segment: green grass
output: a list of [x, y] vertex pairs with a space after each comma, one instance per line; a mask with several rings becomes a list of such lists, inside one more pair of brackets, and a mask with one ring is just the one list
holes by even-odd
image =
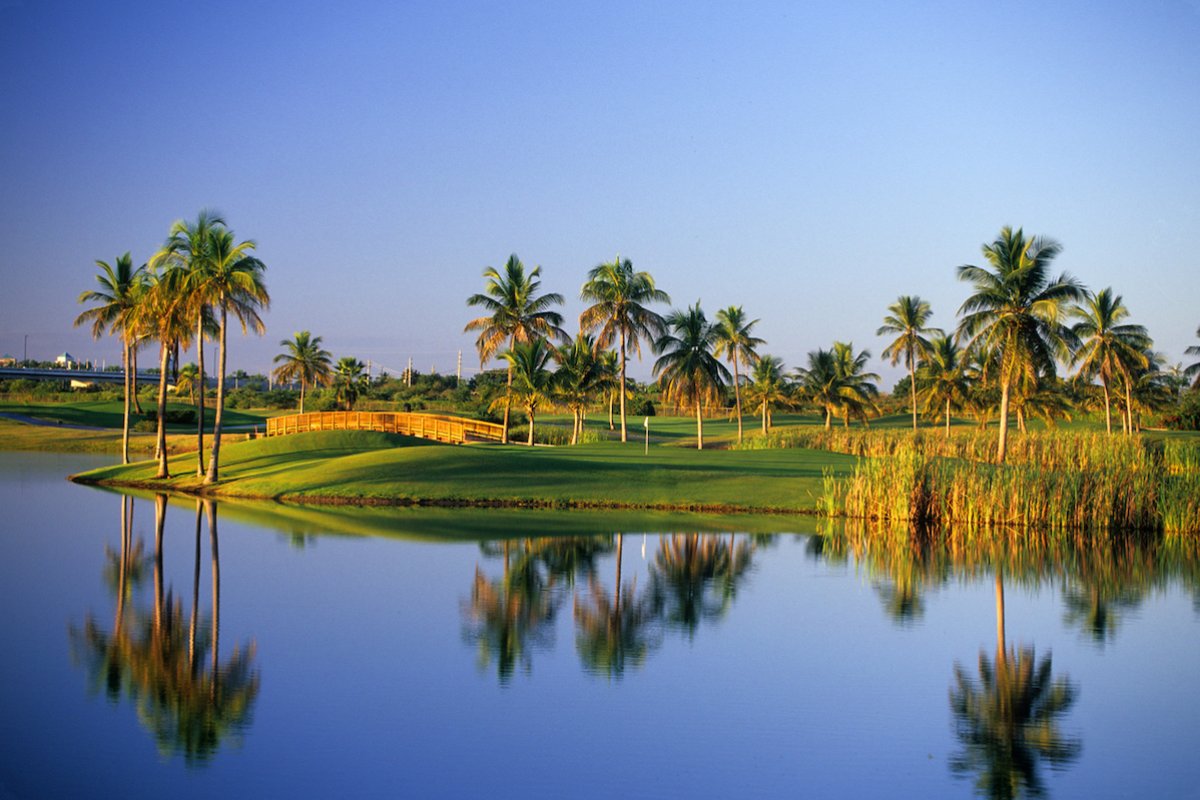
[[[327, 431], [230, 444], [223, 448], [222, 481], [213, 494], [220, 497], [270, 498], [312, 502], [446, 503], [689, 510], [814, 512], [822, 489], [823, 472], [848, 475], [856, 460], [846, 455], [799, 449], [771, 451], [694, 450], [653, 444], [645, 456], [641, 444], [608, 442], [574, 447], [530, 448], [519, 446], [448, 446], [382, 433]], [[152, 479], [156, 466], [150, 462], [94, 470], [80, 477], [87, 482], [108, 482], [188, 491], [199, 488], [188, 456], [172, 458], [172, 469], [181, 476], [160, 484]]]
[[[123, 403], [117, 400], [109, 401], [86, 400], [69, 402], [22, 402], [0, 401], [0, 413], [13, 413], [51, 422], [121, 430], [123, 421]], [[280, 412], [260, 410], [236, 410], [227, 408], [224, 412], [224, 425], [228, 427], [251, 425], [265, 426], [265, 419]], [[168, 402], [167, 409], [182, 411], [196, 407], [188, 403]], [[177, 425], [169, 424], [168, 429], [172, 431], [195, 431], [195, 423]], [[143, 409], [153, 420], [156, 410], [154, 403], [143, 403]], [[211, 430], [215, 409], [209, 407], [206, 412], [206, 427]], [[131, 425], [140, 418], [134, 413], [131, 417]]]

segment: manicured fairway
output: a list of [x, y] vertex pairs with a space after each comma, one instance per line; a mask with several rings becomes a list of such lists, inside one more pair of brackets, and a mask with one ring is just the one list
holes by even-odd
[[[519, 446], [445, 446], [386, 434], [330, 431], [232, 444], [223, 450], [221, 485], [214, 490], [215, 496], [268, 498], [332, 502], [408, 502], [651, 508], [815, 512], [824, 470], [847, 475], [856, 460], [850, 456], [801, 449], [764, 451], [697, 450], [651, 445], [648, 456], [640, 443], [604, 443], [574, 447], [530, 448]], [[99, 469], [80, 477], [87, 482], [115, 482], [184, 490], [199, 488], [187, 456], [172, 460], [179, 477], [163, 483], [153, 482], [153, 463]]]

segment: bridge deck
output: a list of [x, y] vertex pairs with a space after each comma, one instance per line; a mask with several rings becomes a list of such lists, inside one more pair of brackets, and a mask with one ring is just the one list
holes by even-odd
[[341, 412], [317, 412], [268, 418], [266, 433], [267, 437], [321, 430], [364, 430], [388, 432], [459, 444], [469, 442], [502, 440], [503, 425], [446, 415], [403, 412]]

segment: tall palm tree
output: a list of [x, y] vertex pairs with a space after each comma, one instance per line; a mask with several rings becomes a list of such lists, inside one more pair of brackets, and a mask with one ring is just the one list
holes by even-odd
[[96, 277], [100, 288], [80, 293], [78, 303], [95, 303], [96, 305], [80, 313], [74, 322], [75, 327], [91, 322], [91, 334], [97, 339], [107, 330], [120, 337], [122, 345], [122, 366], [124, 374], [124, 396], [122, 450], [122, 465], [129, 462], [129, 426], [131, 397], [136, 391], [136, 378], [131, 367], [131, 352], [136, 335], [134, 322], [136, 309], [145, 287], [147, 276], [144, 265], [134, 269], [130, 253], [126, 252], [117, 258], [112, 265], [98, 259], [95, 264], [102, 270]]
[[[1079, 320], [1073, 327], [1073, 332], [1081, 344], [1072, 361], [1079, 365], [1078, 378], [1089, 381], [1099, 376], [1103, 390], [1107, 433], [1112, 434], [1111, 413], [1111, 384], [1119, 378], [1126, 388], [1126, 406], [1130, 406], [1134, 371], [1149, 366], [1145, 351], [1149, 349], [1151, 343], [1145, 327], [1120, 323], [1129, 313], [1120, 295], [1115, 295], [1110, 286], [1093, 294], [1089, 292], [1083, 302], [1072, 309], [1073, 316]], [[1127, 433], [1131, 432], [1129, 426], [1125, 426]]]
[[684, 311], [674, 310], [666, 320], [670, 330], [655, 341], [654, 350], [661, 354], [654, 366], [654, 373], [658, 378], [667, 399], [680, 405], [692, 404], [695, 409], [697, 424], [697, 449], [703, 449], [703, 405], [720, 397], [722, 386], [732, 378], [729, 372], [713, 354], [719, 335], [716, 326], [708, 322], [698, 302]]
[[659, 315], [645, 307], [652, 303], [671, 303], [669, 295], [656, 287], [653, 277], [646, 271], [635, 272], [629, 259], [622, 260], [619, 255], [614, 261], [599, 264], [591, 269], [580, 293], [581, 300], [592, 303], [580, 316], [580, 330], [597, 331], [596, 348], [606, 349], [617, 341], [620, 366], [619, 372], [621, 432], [621, 442], [627, 442], [626, 406], [625, 397], [627, 354], [630, 347], [641, 358], [640, 341], [643, 337], [652, 342], [666, 332], [666, 321]]
[[340, 358], [332, 375], [332, 383], [335, 389], [337, 402], [341, 403], [346, 411], [350, 411], [365, 388], [367, 377], [365, 373], [366, 365], [353, 356]]
[[219, 453], [221, 440], [226, 378], [228, 317], [231, 311], [240, 324], [244, 334], [249, 329], [260, 335], [266, 330], [257, 310], [269, 308], [270, 299], [263, 277], [266, 267], [262, 261], [250, 254], [257, 247], [253, 240], [237, 242], [232, 231], [221, 226], [211, 233], [211, 251], [207, 276], [194, 287], [199, 298], [207, 297], [218, 316], [219, 335], [218, 382], [211, 454], [204, 484], [213, 484], [219, 478]]
[[1069, 305], [1084, 299], [1084, 288], [1066, 272], [1054, 278], [1049, 275], [1050, 262], [1062, 249], [1056, 241], [1041, 237], [1026, 238], [1022, 230], [1005, 226], [993, 243], [982, 245], [982, 252], [991, 269], [973, 265], [963, 265], [957, 268], [958, 278], [974, 284], [974, 292], [958, 309], [961, 316], [957, 334], [970, 348], [996, 352], [999, 359], [998, 381], [1001, 395], [997, 462], [1003, 462], [1006, 454], [1010, 392], [1020, 373], [1031, 367], [1041, 374], [1054, 375], [1056, 360], [1068, 359], [1074, 336], [1064, 322]]
[[180, 270], [165, 268], [151, 274], [147, 288], [138, 304], [134, 319], [137, 327], [159, 342], [159, 382], [157, 412], [156, 456], [158, 460], [158, 468], [155, 477], [164, 479], [170, 477], [167, 456], [165, 424], [168, 369], [169, 358], [176, 344], [186, 342], [191, 332], [188, 299], [184, 286], [185, 276]]
[[919, 362], [930, 355], [931, 343], [927, 336], [941, 332], [926, 325], [932, 313], [929, 303], [916, 296], [903, 295], [888, 308], [889, 313], [884, 319], [884, 324], [876, 330], [876, 336], [897, 335], [882, 353], [882, 357], [889, 359], [892, 365], [896, 365], [902, 358], [909, 371], [911, 408], [913, 429], [917, 430], [916, 370]]
[[787, 401], [788, 397], [784, 378], [782, 360], [775, 356], [763, 355], [753, 365], [747, 392], [748, 399], [759, 407], [762, 421], [762, 433], [766, 436], [771, 426], [772, 408], [776, 405]]
[[952, 408], [961, 408], [968, 400], [969, 381], [967, 374], [967, 365], [958, 346], [951, 337], [939, 332], [930, 342], [931, 348], [928, 355], [916, 373], [916, 383], [919, 387], [925, 413], [935, 415], [944, 407], [946, 437], [950, 435], [950, 416]]
[[312, 337], [308, 330], [295, 332], [292, 339], [281, 340], [280, 345], [285, 348], [285, 352], [275, 356], [272, 362], [282, 364], [273, 371], [273, 378], [279, 382], [299, 381], [301, 386], [299, 413], [303, 414], [305, 395], [307, 385], [329, 385], [332, 379], [331, 362], [332, 357], [329, 352], [321, 348], [322, 336]]
[[[197, 347], [198, 383], [203, 388], [205, 381], [204, 341], [212, 332], [213, 323], [211, 298], [207, 289], [206, 282], [211, 271], [213, 232], [225, 224], [219, 213], [206, 209], [199, 211], [195, 224], [181, 219], [174, 222], [162, 248], [153, 255], [149, 263], [152, 269], [177, 269], [186, 276], [184, 292], [188, 295], [191, 316], [194, 321]], [[202, 477], [205, 471], [204, 450], [205, 409], [202, 390], [197, 416], [197, 477]]]
[[[466, 300], [469, 306], [483, 306], [487, 314], [470, 321], [463, 331], [479, 331], [476, 346], [480, 356], [481, 367], [505, 346], [511, 349], [517, 344], [531, 341], [536, 338], [550, 338], [565, 342], [570, 339], [562, 328], [563, 316], [550, 308], [564, 303], [563, 295], [556, 293], [539, 294], [541, 267], [536, 266], [526, 274], [524, 265], [515, 253], [509, 257], [502, 272], [489, 266], [482, 273], [487, 282], [484, 293], [473, 294]], [[502, 440], [507, 444], [511, 401], [506, 399], [504, 410]], [[510, 394], [513, 380], [511, 366], [508, 372], [508, 390]]]
[[857, 416], [866, 423], [868, 411], [878, 411], [874, 398], [878, 396], [878, 389], [875, 383], [881, 379], [877, 373], [866, 372], [865, 368], [870, 358], [870, 352], [866, 350], [855, 353], [852, 343], [834, 341], [832, 352], [835, 368], [837, 395], [845, 424], [848, 428], [850, 416]]
[[525, 342], [519, 342], [500, 356], [509, 364], [511, 379], [511, 394], [523, 407], [528, 419], [529, 430], [527, 444], [533, 447], [534, 439], [535, 413], [539, 405], [549, 400], [552, 392], [552, 374], [547, 367], [553, 352], [544, 339], [536, 338]]
[[759, 320], [747, 320], [742, 306], [731, 306], [716, 313], [717, 339], [714, 348], [714, 356], [724, 357], [733, 365], [733, 382], [738, 428], [738, 443], [742, 442], [743, 434], [739, 363], [750, 366], [756, 363], [759, 358], [754, 348], [765, 343], [763, 339], [755, 337], [750, 333]]
[[576, 445], [583, 430], [584, 418], [587, 407], [593, 400], [597, 392], [601, 390], [605, 377], [594, 347], [594, 338], [582, 333], [572, 342], [561, 346], [554, 351], [553, 356], [560, 366], [554, 375], [554, 394], [572, 411], [573, 425], [571, 444]]
[[[1190, 365], [1184, 370], [1184, 374], [1193, 379], [1192, 388], [1200, 388], [1200, 361]], [[1200, 356], [1200, 345], [1195, 346], [1190, 346], [1185, 349], [1185, 354], [1189, 356]], [[1200, 327], [1198, 327], [1196, 333], [1197, 337], [1200, 337]]]

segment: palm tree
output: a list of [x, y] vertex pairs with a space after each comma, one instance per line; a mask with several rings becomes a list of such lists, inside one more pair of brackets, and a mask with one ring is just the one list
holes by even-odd
[[594, 347], [594, 338], [582, 332], [573, 342], [561, 346], [554, 351], [553, 356], [560, 366], [554, 375], [554, 394], [572, 411], [573, 425], [571, 444], [576, 445], [583, 430], [586, 409], [602, 386], [604, 375]]
[[833, 412], [839, 405], [839, 390], [837, 366], [832, 350], [818, 349], [807, 354], [807, 367], [797, 368], [796, 375], [802, 395], [823, 409], [825, 416], [824, 425], [826, 430], [830, 430]]
[[[1200, 388], [1200, 361], [1190, 365], [1184, 370], [1184, 374], [1193, 379], [1192, 388]], [[1200, 346], [1190, 346], [1185, 349], [1185, 354], [1189, 356], [1200, 356]], [[1200, 327], [1198, 327], [1196, 333], [1197, 337], [1200, 337]]]
[[552, 348], [548, 348], [544, 339], [536, 338], [526, 342], [519, 342], [500, 356], [508, 363], [511, 379], [511, 394], [523, 407], [528, 418], [529, 426], [527, 444], [531, 447], [534, 443], [535, 412], [538, 406], [550, 399], [552, 388], [552, 375], [547, 366], [553, 354]]
[[350, 411], [365, 387], [367, 379], [365, 372], [366, 366], [356, 358], [348, 356], [339, 359], [332, 377], [332, 383], [335, 389], [337, 402], [343, 405], [345, 411]]
[[944, 407], [946, 436], [950, 435], [950, 416], [952, 408], [961, 408], [968, 402], [969, 382], [966, 371], [967, 365], [958, 346], [951, 337], [939, 332], [930, 342], [931, 348], [926, 359], [916, 373], [916, 384], [921, 387], [920, 392], [926, 414], [935, 415]]
[[655, 363], [653, 371], [663, 388], [666, 399], [681, 405], [694, 404], [697, 423], [697, 449], [703, 449], [703, 404], [720, 397], [722, 387], [730, 378], [730, 372], [715, 358], [714, 349], [719, 337], [717, 326], [708, 322], [698, 302], [684, 311], [673, 311], [666, 320], [670, 330], [655, 341], [653, 350], [662, 354]]
[[753, 365], [747, 392], [748, 399], [759, 408], [762, 420], [762, 431], [765, 436], [771, 427], [772, 407], [778, 404], [786, 402], [788, 398], [783, 372], [782, 360], [775, 356], [763, 355]]
[[[197, 346], [198, 382], [204, 387], [204, 341], [211, 332], [213, 322], [211, 300], [205, 283], [211, 271], [212, 247], [212, 233], [226, 223], [218, 213], [205, 209], [200, 211], [194, 224], [179, 219], [173, 223], [165, 243], [149, 262], [152, 269], [167, 269], [178, 270], [186, 276], [186, 286], [182, 289], [188, 296], [191, 317], [194, 321]], [[197, 477], [204, 476], [204, 438], [205, 410], [202, 392], [197, 417]]]
[[619, 256], [614, 261], [600, 264], [592, 268], [580, 292], [581, 300], [592, 303], [580, 316], [580, 329], [588, 331], [597, 330], [596, 347], [605, 350], [617, 341], [620, 366], [619, 372], [621, 431], [621, 442], [627, 442], [626, 406], [625, 399], [627, 353], [630, 347], [641, 358], [640, 341], [643, 336], [652, 342], [666, 332], [666, 320], [645, 306], [652, 303], [670, 303], [669, 295], [656, 287], [653, 277], [647, 271], [635, 272], [629, 259], [622, 260]]
[[[524, 265], [515, 253], [509, 257], [502, 273], [491, 266], [484, 270], [483, 276], [487, 281], [485, 292], [470, 296], [467, 300], [469, 306], [483, 306], [488, 314], [470, 321], [463, 331], [480, 331], [476, 343], [482, 366], [506, 345], [509, 349], [537, 338], [552, 338], [565, 342], [570, 339], [562, 328], [562, 315], [551, 310], [551, 306], [564, 304], [564, 297], [556, 292], [539, 295], [541, 266], [537, 266], [526, 274]], [[502, 441], [507, 444], [511, 401], [506, 395], [504, 410]], [[511, 394], [513, 378], [510, 366], [508, 373], [508, 390]]]
[[970, 348], [996, 352], [999, 358], [1000, 418], [997, 462], [1003, 462], [1006, 454], [1010, 391], [1020, 373], [1029, 368], [1048, 375], [1054, 375], [1056, 359], [1067, 360], [1074, 337], [1063, 321], [1069, 305], [1084, 299], [1084, 288], [1065, 272], [1054, 279], [1049, 274], [1050, 261], [1062, 250], [1058, 242], [1042, 237], [1026, 238], [1021, 230], [1005, 226], [993, 243], [982, 245], [982, 252], [992, 269], [964, 264], [956, 269], [959, 279], [973, 283], [975, 292], [959, 307], [961, 318], [957, 334]]
[[[200, 369], [195, 363], [188, 363], [179, 368], [175, 384], [175, 391], [177, 395], [185, 390], [188, 394], [189, 400], [193, 405], [196, 401], [196, 390], [198, 385]], [[202, 390], [201, 388], [201, 402], [203, 402]]]
[[168, 369], [169, 358], [176, 344], [185, 342], [190, 334], [190, 319], [187, 295], [184, 290], [185, 275], [179, 270], [167, 268], [153, 273], [138, 305], [134, 318], [135, 326], [159, 342], [159, 384], [157, 410], [156, 456], [159, 461], [155, 477], [162, 479], [170, 477], [167, 456], [165, 425]]
[[619, 358], [617, 352], [612, 350], [602, 350], [597, 355], [600, 377], [598, 389], [606, 394], [608, 407], [608, 423], [610, 432], [615, 430], [614, 413], [614, 407], [617, 402], [618, 393], [624, 394], [627, 388], [620, 383]]
[[852, 415], [860, 418], [866, 423], [868, 411], [878, 411], [873, 399], [878, 396], [878, 389], [874, 382], [880, 380], [879, 375], [863, 371], [870, 358], [870, 352], [866, 350], [855, 353], [852, 343], [839, 342], [835, 341], [832, 352], [835, 369], [838, 404], [842, 411], [844, 423], [848, 428], [849, 420]]
[[281, 340], [280, 344], [286, 351], [274, 357], [273, 362], [282, 364], [272, 372], [274, 379], [279, 382], [289, 382], [298, 380], [300, 384], [300, 402], [299, 413], [303, 414], [305, 395], [307, 385], [329, 385], [332, 379], [331, 364], [331, 354], [320, 347], [322, 340], [321, 336], [313, 337], [308, 330], [295, 332], [292, 339]]
[[231, 311], [239, 322], [244, 334], [248, 328], [260, 335], [266, 330], [257, 310], [269, 308], [270, 298], [262, 278], [267, 266], [249, 253], [257, 247], [254, 241], [248, 240], [237, 243], [231, 230], [219, 226], [211, 235], [211, 251], [207, 275], [194, 287], [201, 302], [206, 297], [218, 315], [219, 340], [218, 383], [211, 455], [204, 484], [212, 484], [218, 480], [220, 447], [224, 404], [227, 357], [227, 340], [228, 316]]
[[884, 324], [875, 331], [877, 336], [896, 334], [895, 338], [882, 353], [882, 358], [888, 358], [893, 366], [902, 358], [909, 371], [911, 406], [913, 429], [917, 429], [916, 369], [919, 362], [930, 355], [931, 341], [925, 336], [941, 332], [925, 326], [932, 314], [929, 303], [916, 296], [899, 296], [897, 301], [888, 308], [889, 313], [884, 319]]
[[136, 378], [131, 367], [131, 352], [136, 335], [134, 319], [136, 309], [146, 284], [145, 266], [133, 267], [130, 253], [126, 252], [115, 260], [114, 265], [98, 260], [94, 263], [102, 270], [96, 277], [100, 289], [82, 292], [78, 299], [78, 303], [97, 303], [94, 307], [81, 312], [74, 322], [75, 327], [91, 322], [91, 333], [96, 340], [107, 330], [120, 336], [122, 344], [122, 366], [124, 373], [124, 396], [122, 450], [122, 464], [129, 463], [129, 426], [131, 397], [136, 391]]
[[[1079, 321], [1073, 327], [1073, 334], [1082, 342], [1072, 361], [1079, 365], [1078, 377], [1089, 382], [1099, 375], [1103, 390], [1107, 431], [1111, 436], [1111, 385], [1118, 377], [1125, 386], [1127, 408], [1131, 406], [1132, 376], [1134, 371], [1149, 366], [1144, 351], [1150, 348], [1150, 340], [1145, 328], [1139, 325], [1119, 324], [1129, 313], [1120, 295], [1114, 295], [1110, 286], [1094, 294], [1089, 292], [1082, 304], [1072, 309], [1072, 313]], [[1126, 432], [1131, 433], [1130, 426], [1125, 426]]]
[[739, 362], [748, 366], [755, 364], [759, 358], [754, 348], [765, 343], [763, 339], [755, 337], [751, 334], [751, 330], [760, 320], [747, 321], [742, 306], [731, 306], [716, 313], [717, 339], [714, 348], [714, 356], [725, 357], [733, 366], [733, 381], [738, 427], [738, 443], [743, 441], [742, 409], [741, 404]]

